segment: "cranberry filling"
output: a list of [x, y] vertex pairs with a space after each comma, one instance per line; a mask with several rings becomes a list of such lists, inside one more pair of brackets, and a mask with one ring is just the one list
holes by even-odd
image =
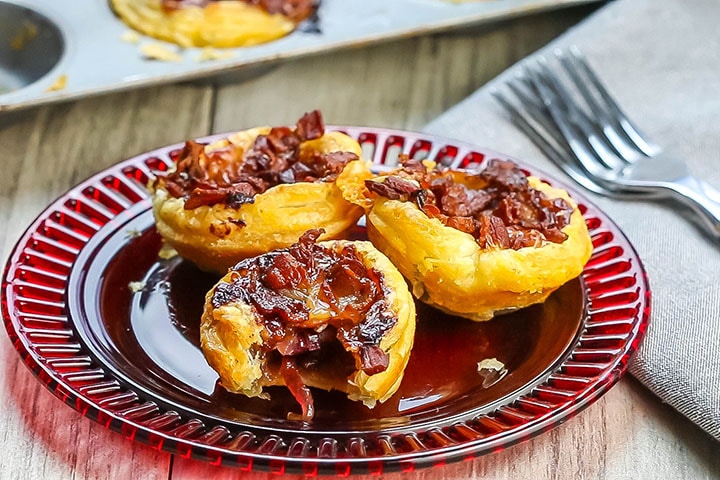
[[429, 217], [438, 219], [444, 224], [472, 235], [482, 248], [493, 247], [516, 249], [531, 246], [541, 246], [544, 241], [562, 243], [568, 236], [561, 230], [569, 223], [573, 209], [563, 198], [550, 199], [542, 192], [530, 186], [526, 175], [514, 162], [495, 159], [489, 161], [485, 169], [477, 173], [448, 170], [428, 170], [422, 162], [403, 157], [401, 170], [379, 181], [368, 180], [364, 183], [370, 192], [389, 199], [414, 202]]

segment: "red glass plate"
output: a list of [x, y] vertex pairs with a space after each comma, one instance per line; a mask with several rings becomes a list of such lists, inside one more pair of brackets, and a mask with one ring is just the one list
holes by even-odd
[[[178, 259], [163, 260], [158, 257], [161, 241], [155, 230], [145, 185], [155, 172], [168, 169], [182, 145], [174, 145], [132, 158], [98, 174], [64, 194], [37, 218], [17, 243], [5, 269], [2, 286], [3, 317], [11, 341], [33, 373], [63, 402], [114, 431], [162, 450], [218, 464], [250, 469], [317, 474], [381, 473], [442, 464], [500, 450], [553, 428], [595, 401], [619, 379], [642, 338], [649, 319], [650, 293], [642, 264], [630, 243], [608, 217], [565, 184], [585, 214], [595, 250], [582, 275], [557, 291], [544, 303], [481, 324], [449, 317], [419, 304], [416, 342], [400, 390], [386, 403], [370, 410], [335, 393], [315, 392], [317, 415], [311, 424], [287, 420], [287, 412], [297, 408], [286, 390], [274, 387], [269, 401], [229, 394], [216, 386], [217, 376], [205, 363], [198, 346], [198, 323], [204, 294], [217, 279]], [[471, 169], [503, 155], [478, 147], [433, 136], [386, 129], [335, 127], [358, 139], [366, 155], [379, 165], [393, 165], [399, 153]], [[503, 363], [507, 371], [500, 379], [478, 374], [478, 362], [493, 358]], [[548, 181], [547, 176], [529, 167], [522, 168]]]

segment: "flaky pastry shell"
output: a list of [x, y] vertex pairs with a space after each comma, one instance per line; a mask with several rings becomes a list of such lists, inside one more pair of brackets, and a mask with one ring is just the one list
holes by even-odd
[[225, 0], [211, 3], [203, 7], [190, 6], [171, 11], [165, 11], [162, 6], [162, 0], [110, 0], [113, 10], [128, 26], [148, 36], [177, 44], [183, 47], [215, 47], [219, 48], [248, 46], [268, 42], [284, 36], [294, 31], [295, 23], [281, 14], [270, 14], [261, 8], [242, 1]]
[[416, 298], [445, 312], [477, 321], [489, 320], [497, 314], [515, 310], [545, 301], [552, 292], [581, 273], [592, 251], [592, 245], [585, 222], [576, 204], [563, 189], [554, 188], [534, 177], [528, 177], [529, 185], [545, 193], [549, 198], [564, 198], [573, 208], [570, 222], [561, 230], [569, 237], [562, 243], [545, 242], [541, 247], [527, 247], [519, 249], [481, 248], [472, 235], [445, 225], [436, 218], [430, 218], [413, 203], [379, 197], [371, 200], [355, 195], [355, 200], [366, 207], [368, 237], [378, 249], [387, 255], [411, 284]]
[[[306, 231], [315, 228], [325, 229], [321, 240], [343, 238], [363, 214], [363, 209], [343, 199], [343, 190], [357, 187], [371, 175], [368, 162], [360, 159], [348, 163], [334, 181], [301, 182], [277, 185], [253, 197], [255, 201], [233, 208], [223, 204], [205, 205], [189, 210], [184, 209], [184, 199], [172, 197], [163, 187], [153, 187], [153, 210], [158, 232], [168, 244], [177, 250], [180, 255], [192, 261], [201, 269], [223, 273], [241, 259], [292, 245]], [[361, 149], [356, 141], [341, 132], [326, 132], [322, 137], [304, 142], [300, 146], [300, 157], [309, 156], [314, 153], [351, 152], [361, 157]], [[233, 134], [228, 138], [206, 146], [205, 151], [211, 151], [233, 144], [247, 151], [258, 136], [269, 132], [271, 127], [258, 127]]]
[[[404, 279], [391, 262], [369, 242], [357, 241], [333, 240], [317, 244], [329, 248], [338, 248], [352, 243], [362, 260], [363, 264], [380, 272], [387, 289], [385, 299], [390, 313], [397, 318], [396, 323], [382, 336], [379, 346], [388, 356], [388, 365], [384, 371], [369, 375], [358, 368], [348, 377], [339, 377], [332, 372], [333, 364], [326, 363], [324, 371], [301, 370], [302, 379], [305, 385], [325, 390], [344, 391], [351, 400], [360, 401], [371, 408], [378, 402], [384, 402], [396, 392], [400, 385], [413, 346], [416, 319], [414, 302]], [[269, 374], [267, 366], [267, 352], [263, 351], [263, 340], [268, 334], [264, 322], [253, 306], [240, 300], [215, 308], [211, 300], [217, 285], [207, 295], [200, 327], [201, 347], [210, 366], [218, 372], [222, 386], [229, 391], [252, 397], [265, 397], [264, 387], [285, 384], [282, 377]], [[231, 281], [232, 272], [228, 272], [218, 284]], [[322, 330], [324, 323], [313, 322], [317, 330]]]

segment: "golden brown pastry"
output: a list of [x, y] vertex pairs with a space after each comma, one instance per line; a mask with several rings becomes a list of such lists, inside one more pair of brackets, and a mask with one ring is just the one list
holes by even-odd
[[155, 38], [175, 43], [183, 47], [235, 47], [248, 46], [268, 42], [286, 35], [294, 30], [297, 23], [313, 14], [317, 7], [317, 0], [110, 0], [113, 10], [128, 26], [142, 33]]
[[363, 209], [343, 199], [343, 191], [360, 186], [371, 175], [368, 162], [360, 159], [361, 151], [357, 142], [341, 132], [325, 132], [320, 113], [316, 111], [305, 115], [294, 129], [286, 127], [262, 127], [239, 132], [210, 146], [188, 141], [178, 160], [176, 169], [157, 178], [150, 186], [157, 229], [161, 236], [184, 257], [196, 263], [200, 268], [224, 273], [239, 260], [293, 244], [308, 229], [321, 228], [325, 231], [320, 240], [343, 238], [362, 215]]
[[208, 362], [219, 374], [221, 383], [228, 391], [256, 397], [267, 396], [264, 387], [285, 384], [302, 407], [302, 420], [310, 420], [315, 412], [309, 387], [343, 391], [353, 400], [361, 401], [370, 408], [392, 396], [400, 385], [413, 343], [415, 328], [415, 306], [404, 279], [391, 262], [368, 242], [354, 242], [339, 240], [315, 243], [321, 232], [313, 230], [306, 233], [297, 244], [239, 262], [208, 292], [201, 322], [201, 346]]
[[412, 285], [414, 295], [420, 300], [446, 312], [474, 320], [488, 320], [496, 314], [542, 302], [557, 288], [580, 274], [591, 253], [592, 245], [584, 220], [576, 205], [564, 190], [554, 188], [534, 177], [528, 177], [511, 161], [491, 160], [482, 172], [433, 169], [434, 164], [406, 160], [403, 167], [365, 182], [365, 186], [347, 197], [366, 208], [368, 237], [378, 249], [385, 253]]

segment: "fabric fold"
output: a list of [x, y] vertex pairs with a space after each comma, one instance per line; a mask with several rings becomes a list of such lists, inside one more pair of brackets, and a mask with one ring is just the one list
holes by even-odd
[[[603, 7], [535, 54], [551, 56], [553, 49], [577, 45], [626, 112], [645, 133], [668, 151], [684, 159], [695, 175], [720, 189], [720, 31], [716, 22], [720, 15], [720, 2], [714, 0], [618, 0]], [[652, 391], [714, 437], [720, 441], [720, 241], [710, 238], [703, 230], [693, 212], [675, 202], [619, 201], [583, 192], [615, 221], [635, 246], [649, 275], [652, 292], [651, 321], [643, 344], [631, 361], [630, 372]], [[515, 65], [426, 126], [426, 132], [469, 142], [502, 152], [534, 166], [570, 184], [571, 180], [565, 176], [511, 122], [508, 115], [490, 95], [490, 88], [500, 88], [504, 80], [521, 66]]]

